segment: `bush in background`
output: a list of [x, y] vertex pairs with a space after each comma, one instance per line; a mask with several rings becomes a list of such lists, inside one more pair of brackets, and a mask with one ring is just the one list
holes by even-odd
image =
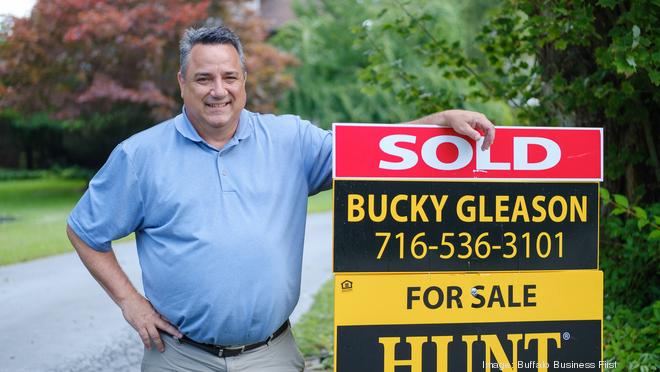
[[0, 181], [6, 181], [51, 178], [77, 180], [90, 180], [94, 174], [94, 170], [74, 166], [61, 168], [56, 166], [50, 169], [38, 170], [18, 169], [0, 168]]
[[[398, 89], [415, 89], [425, 84], [433, 87], [433, 94], [426, 97], [434, 102], [433, 111], [451, 108], [479, 109], [500, 123], [511, 123], [511, 113], [504, 101], [484, 102], [466, 100], [462, 93], [466, 85], [462, 82], [442, 75], [433, 69], [429, 69], [424, 60], [417, 58], [418, 40], [424, 37], [417, 33], [399, 34], [380, 29], [383, 23], [379, 18], [385, 8], [392, 8], [391, 4], [373, 0], [358, 1], [352, 0], [305, 0], [295, 7], [297, 18], [281, 29], [270, 41], [299, 58], [300, 65], [291, 69], [297, 85], [278, 104], [279, 111], [296, 113], [326, 128], [333, 122], [368, 122], [391, 123], [407, 121], [431, 112], [425, 101], [405, 99]], [[462, 1], [449, 1], [441, 2], [425, 0], [416, 2], [416, 7], [420, 7], [434, 14], [438, 22], [434, 22], [433, 33], [453, 40], [470, 33], [485, 15], [481, 8], [468, 10]], [[404, 72], [398, 71], [375, 85], [364, 84], [364, 76], [371, 76], [373, 60], [381, 55], [390, 59], [388, 63], [378, 67], [378, 74], [384, 75], [390, 64], [400, 67]], [[419, 78], [414, 81], [406, 81], [405, 76], [415, 74]], [[370, 30], [369, 37], [362, 38], [362, 30]], [[453, 96], [453, 101], [444, 98]]]

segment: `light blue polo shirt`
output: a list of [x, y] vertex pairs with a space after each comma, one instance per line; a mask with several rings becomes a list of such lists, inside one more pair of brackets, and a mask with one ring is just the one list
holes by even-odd
[[68, 218], [68, 223], [80, 238], [95, 250], [109, 251], [112, 241], [135, 231], [146, 296], [156, 309], [184, 334], [199, 342], [227, 345], [249, 344], [263, 340], [275, 331], [291, 314], [299, 298], [307, 196], [331, 187], [332, 134], [294, 116], [263, 115], [243, 110], [235, 136], [219, 151], [207, 144], [198, 134], [184, 113], [133, 136], [116, 147], [105, 164], [91, 181], [89, 187]]

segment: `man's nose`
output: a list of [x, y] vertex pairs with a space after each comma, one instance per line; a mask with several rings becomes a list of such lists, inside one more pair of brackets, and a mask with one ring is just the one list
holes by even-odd
[[216, 79], [211, 89], [211, 95], [219, 97], [224, 97], [227, 93], [227, 91], [224, 86], [222, 79]]

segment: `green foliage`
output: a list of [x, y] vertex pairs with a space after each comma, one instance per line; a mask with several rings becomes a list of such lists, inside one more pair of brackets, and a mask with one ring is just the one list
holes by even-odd
[[[389, 13], [379, 1], [370, 0], [308, 1], [296, 6], [297, 20], [280, 30], [271, 41], [298, 57], [301, 64], [294, 70], [296, 86], [278, 106], [281, 111], [294, 112], [326, 126], [333, 122], [357, 121], [372, 122], [402, 122], [429, 112], [429, 105], [411, 101], [402, 94], [401, 86], [410, 86], [399, 75], [383, 80], [384, 84], [380, 86], [371, 85], [365, 86], [362, 80], [373, 76], [384, 76], [393, 71], [394, 66], [401, 66], [423, 74], [423, 78], [439, 97], [460, 97], [460, 85], [438, 74], [414, 58], [416, 40], [410, 35], [402, 35], [392, 32], [392, 28], [380, 19], [386, 19], [393, 24], [397, 20], [388, 18]], [[426, 6], [443, 19], [439, 31], [457, 38], [463, 34], [457, 30], [474, 28], [466, 20], [473, 22], [474, 12], [467, 13], [464, 19], [460, 2], [441, 3], [426, 1]], [[460, 102], [456, 104], [442, 106], [447, 102], [430, 99], [424, 102], [434, 102], [434, 108], [467, 107], [489, 112], [503, 121], [511, 121], [507, 106], [502, 102]], [[379, 58], [389, 58], [392, 62], [385, 63], [372, 71], [366, 68]]]
[[604, 359], [610, 361], [614, 361], [618, 364], [616, 370], [645, 371], [657, 371], [660, 365], [660, 344], [658, 334], [660, 327], [660, 301], [655, 301], [654, 303], [638, 311], [625, 307], [608, 306], [605, 310], [606, 318], [604, 325]]
[[[658, 137], [657, 127], [651, 123], [651, 118], [660, 113], [660, 81], [656, 78], [660, 73], [660, 55], [657, 50], [660, 31], [657, 26], [660, 7], [653, 1], [613, 1], [597, 4], [581, 2], [552, 1], [541, 9], [532, 2], [511, 2], [485, 27], [481, 37], [488, 60], [504, 72], [495, 83], [507, 98], [523, 103], [532, 98], [539, 99], [540, 105], [522, 105], [517, 113], [521, 121], [540, 124], [544, 123], [574, 126], [601, 126], [605, 128], [606, 140], [606, 171], [608, 188], [651, 201], [657, 193], [660, 176], [657, 151], [654, 139]], [[532, 61], [529, 69], [519, 68], [521, 64]]]
[[45, 170], [10, 169], [0, 168], [0, 181], [9, 181], [35, 179], [43, 179], [50, 178], [68, 180], [86, 180], [91, 179], [93, 173], [91, 170], [79, 167], [74, 166], [65, 168], [55, 167]]
[[0, 165], [9, 166], [23, 165], [29, 169], [51, 167], [62, 160], [63, 149], [61, 141], [63, 136], [63, 130], [66, 125], [63, 121], [54, 119], [43, 113], [36, 113], [21, 115], [12, 109], [0, 110], [0, 132], [3, 136], [0, 140], [0, 152], [5, 160], [0, 160]]
[[0, 155], [6, 152], [4, 159], [0, 159], [0, 166], [33, 169], [41, 169], [74, 165], [87, 168], [96, 168], [100, 167], [116, 144], [134, 133], [151, 125], [153, 121], [147, 108], [139, 105], [127, 105], [119, 104], [107, 113], [96, 113], [74, 120], [57, 120], [43, 112], [27, 115], [20, 115], [12, 110], [0, 111], [0, 134], [4, 134], [4, 138], [0, 138]]
[[484, 29], [478, 39], [490, 64], [498, 73], [494, 86], [498, 88], [493, 93], [502, 94], [523, 104], [530, 98], [543, 99], [542, 104], [537, 106], [521, 105], [518, 113], [521, 120], [544, 123], [551, 118], [553, 124], [580, 125], [582, 117], [602, 112], [604, 117], [621, 119], [624, 114], [636, 121], [645, 117], [647, 110], [635, 111], [629, 105], [641, 100], [651, 87], [660, 85], [660, 81], [653, 78], [660, 70], [660, 58], [654, 60], [653, 46], [657, 44], [660, 33], [657, 28], [658, 6], [649, 1], [624, 2], [615, 0], [615, 7], [581, 2], [553, 1], [540, 8], [537, 3], [528, 1], [519, 2], [507, 1], [501, 10]]
[[[658, 279], [660, 234], [658, 227], [660, 220], [660, 169], [657, 146], [659, 126], [652, 121], [660, 115], [660, 55], [657, 50], [660, 39], [660, 2], [653, 0], [628, 1], [612, 0], [595, 2], [554, 0], [540, 2], [529, 0], [501, 0], [483, 21], [472, 20], [482, 31], [474, 37], [443, 32], [444, 23], [437, 18], [439, 3], [423, 1], [414, 3], [403, 0], [385, 0], [380, 3], [382, 10], [369, 28], [364, 29], [360, 39], [369, 45], [369, 63], [361, 77], [375, 89], [394, 92], [401, 100], [424, 111], [433, 111], [446, 106], [466, 107], [468, 102], [505, 101], [511, 108], [517, 124], [603, 127], [605, 135], [605, 184], [612, 193], [602, 190], [604, 216], [601, 220], [600, 265], [605, 274], [605, 303], [615, 317], [605, 321], [607, 357], [621, 361], [620, 368], [647, 370], [657, 368], [659, 331], [657, 319]], [[377, 42], [388, 37], [414, 46], [391, 51]], [[460, 90], [443, 90], [430, 76], [442, 76], [452, 80]], [[641, 315], [654, 319], [646, 324]], [[416, 68], [415, 62], [421, 62], [423, 69]]]
[[479, 1], [464, 2], [454, 1], [444, 2], [422, 1], [412, 3], [401, 0], [380, 1], [381, 11], [358, 31], [359, 45], [367, 48], [368, 66], [361, 71], [360, 78], [371, 86], [366, 90], [391, 92], [400, 102], [415, 109], [415, 117], [450, 108], [479, 109], [496, 122], [502, 124], [511, 124], [513, 120], [508, 107], [500, 97], [489, 96], [483, 87], [488, 85], [480, 71], [480, 58], [470, 40], [474, 29], [484, 22], [488, 9], [498, 3]]
[[[443, 7], [453, 3], [424, 1], [412, 3], [401, 0], [381, 1], [381, 11], [370, 27], [363, 30], [361, 40], [368, 45], [369, 64], [360, 76], [376, 90], [392, 91], [403, 101], [425, 113], [445, 107], [470, 107], [471, 102], [504, 101], [512, 107], [516, 124], [605, 127], [606, 138], [606, 161], [607, 187], [617, 192], [648, 201], [656, 200], [660, 192], [660, 169], [657, 146], [658, 127], [650, 121], [660, 114], [660, 53], [658, 49], [660, 4], [653, 0], [593, 2], [553, 0], [540, 3], [536, 1], [503, 0], [493, 9], [481, 11], [489, 17], [471, 22], [482, 31], [471, 39], [469, 30], [459, 36], [444, 29], [448, 24], [451, 29], [464, 29], [438, 19]], [[460, 89], [448, 89], [429, 76], [444, 76]], [[392, 38], [396, 44], [413, 46], [389, 51], [381, 40]], [[420, 63], [425, 68], [419, 69], [415, 63]], [[480, 0], [468, 3], [480, 5]]]
[[325, 1], [305, 1], [294, 6], [297, 18], [279, 30], [271, 40], [274, 44], [296, 56], [301, 64], [292, 70], [296, 85], [278, 104], [278, 110], [282, 112], [291, 112], [311, 120], [327, 128], [333, 122], [359, 121], [368, 122], [394, 122], [410, 119], [414, 112], [401, 105], [397, 105], [394, 96], [378, 92], [366, 96], [362, 91], [362, 85], [358, 77], [358, 72], [366, 63], [365, 49], [354, 45], [355, 36], [350, 30], [367, 19], [373, 11], [372, 1], [357, 2], [353, 0]]
[[48, 171], [42, 170], [36, 170], [14, 169], [8, 169], [0, 168], [0, 181], [22, 180], [33, 179], [45, 178]]
[[61, 142], [64, 158], [60, 163], [65, 164], [74, 164], [89, 168], [98, 169], [103, 164], [114, 147], [120, 142], [133, 134], [154, 124], [147, 108], [139, 105], [127, 105], [119, 104], [107, 113], [96, 113], [80, 119], [68, 121], [63, 131]]
[[601, 233], [600, 266], [605, 274], [605, 296], [604, 349], [605, 359], [617, 362], [618, 369], [656, 371], [660, 357], [660, 300], [660, 289], [657, 284], [660, 280], [657, 269], [660, 262], [660, 203], [654, 203], [644, 208], [631, 202], [622, 194], [611, 194], [607, 189], [601, 188], [601, 198], [604, 210], [609, 211], [601, 223]]
[[611, 195], [606, 189], [601, 188], [601, 199], [603, 203], [603, 208], [610, 212], [601, 220], [601, 249], [600, 266], [605, 273], [605, 281], [606, 303], [624, 305], [634, 309], [638, 309], [647, 306], [660, 297], [660, 288], [656, 285], [660, 280], [657, 269], [660, 263], [660, 203], [655, 203], [645, 207], [631, 204], [625, 196], [618, 194]]
[[650, 208], [651, 213], [639, 206], [632, 205], [624, 195], [618, 194], [611, 195], [607, 189], [601, 187], [600, 195], [603, 202], [603, 206], [610, 209], [610, 215], [616, 216], [626, 214], [629, 219], [636, 225], [638, 230], [648, 234], [646, 238], [650, 243], [660, 239], [660, 217], [657, 204], [652, 204]]

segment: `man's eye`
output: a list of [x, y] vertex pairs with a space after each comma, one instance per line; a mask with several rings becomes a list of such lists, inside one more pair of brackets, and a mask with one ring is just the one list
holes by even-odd
[[202, 84], [206, 83], [210, 81], [210, 79], [206, 78], [199, 78], [196, 80], [198, 83], [202, 83]]

